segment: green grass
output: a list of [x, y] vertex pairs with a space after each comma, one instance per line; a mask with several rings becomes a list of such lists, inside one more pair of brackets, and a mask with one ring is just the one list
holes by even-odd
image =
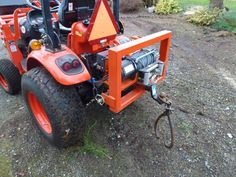
[[[236, 33], [236, 0], [224, 0], [224, 4], [229, 10], [228, 12], [224, 12], [212, 26], [212, 28], [214, 28], [218, 30], [224, 30], [229, 31], [235, 33]], [[186, 9], [194, 5], [200, 5], [206, 7], [210, 6], [209, 5], [209, 0], [179, 0], [180, 3], [184, 9]]]
[[84, 145], [85, 146], [81, 147], [80, 151], [85, 152], [91, 154], [93, 154], [99, 157], [108, 157], [110, 160], [110, 154], [109, 150], [108, 150], [105, 148], [100, 146], [95, 143], [94, 142], [92, 136], [92, 132], [96, 125], [96, 121], [94, 124], [89, 127], [86, 131], [84, 138]]
[[[179, 1], [185, 8], [190, 6], [193, 5], [197, 5], [208, 6], [209, 4], [209, 0], [179, 0]], [[236, 1], [232, 0], [224, 0], [225, 7], [227, 7], [234, 11], [236, 11]]]

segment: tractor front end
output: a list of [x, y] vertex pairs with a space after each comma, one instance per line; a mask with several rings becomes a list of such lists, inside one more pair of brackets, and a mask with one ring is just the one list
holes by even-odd
[[[171, 36], [171, 31], [163, 31], [148, 36], [131, 41], [108, 50], [108, 82], [106, 83], [109, 89], [107, 92], [102, 94], [105, 98], [105, 102], [110, 108], [114, 112], [119, 112], [125, 108], [136, 100], [141, 96], [148, 90], [155, 91], [155, 87], [159, 82], [164, 80], [166, 73]], [[154, 48], [150, 49], [147, 47], [160, 43], [160, 49], [156, 49]]]
[[68, 38], [68, 45], [81, 59], [86, 66], [92, 78], [89, 82], [90, 82], [93, 90], [93, 94], [91, 98], [95, 98], [99, 104], [105, 104], [109, 106], [110, 110], [116, 113], [120, 112], [144, 94], [147, 90], [152, 92], [152, 94], [156, 94], [156, 86], [159, 82], [164, 80], [166, 73], [169, 52], [171, 40], [171, 31], [163, 31], [144, 37], [132, 36], [134, 37], [127, 37], [123, 35], [123, 26], [119, 19], [119, 1], [114, 1], [113, 14], [106, 0], [99, 0], [96, 4], [91, 19], [77, 22], [73, 24], [72, 30]]

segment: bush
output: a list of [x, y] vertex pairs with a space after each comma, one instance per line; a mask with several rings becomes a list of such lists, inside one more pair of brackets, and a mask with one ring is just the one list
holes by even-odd
[[236, 34], [236, 12], [232, 12], [234, 11], [230, 12], [226, 12], [221, 14], [217, 20], [216, 23], [213, 24], [212, 27], [218, 30], [223, 30], [231, 32]]
[[120, 7], [121, 12], [127, 13], [128, 12], [136, 12], [140, 10], [140, 9], [144, 7], [144, 4], [142, 0], [121, 0]]
[[182, 10], [178, 1], [176, 0], [160, 0], [156, 5], [155, 11], [157, 14], [166, 15], [181, 12], [179, 11], [183, 11]]
[[215, 8], [212, 10], [204, 9], [197, 12], [193, 15], [188, 18], [187, 21], [194, 24], [203, 26], [207, 26], [211, 25], [217, 21], [217, 19], [219, 16], [221, 12], [221, 10], [217, 8]]

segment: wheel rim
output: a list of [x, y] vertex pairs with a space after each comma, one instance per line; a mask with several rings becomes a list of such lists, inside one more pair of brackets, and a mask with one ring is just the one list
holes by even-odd
[[30, 107], [38, 123], [41, 127], [47, 134], [51, 134], [52, 132], [52, 127], [48, 117], [45, 112], [43, 107], [41, 105], [36, 96], [31, 92], [29, 92], [27, 96], [28, 96], [28, 99]]
[[3, 75], [0, 74], [0, 84], [4, 89], [8, 91], [9, 89], [8, 84], [6, 80]]

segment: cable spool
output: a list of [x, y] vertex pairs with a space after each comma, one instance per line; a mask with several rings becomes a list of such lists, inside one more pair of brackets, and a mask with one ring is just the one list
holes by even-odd
[[123, 59], [122, 64], [122, 78], [123, 80], [129, 78], [133, 79], [134, 78], [136, 73], [142, 69], [145, 68], [151, 64], [155, 63], [157, 60], [159, 55], [158, 51], [154, 49], [150, 50], [146, 49], [144, 49], [137, 52], [135, 53], [130, 56], [127, 56]]

